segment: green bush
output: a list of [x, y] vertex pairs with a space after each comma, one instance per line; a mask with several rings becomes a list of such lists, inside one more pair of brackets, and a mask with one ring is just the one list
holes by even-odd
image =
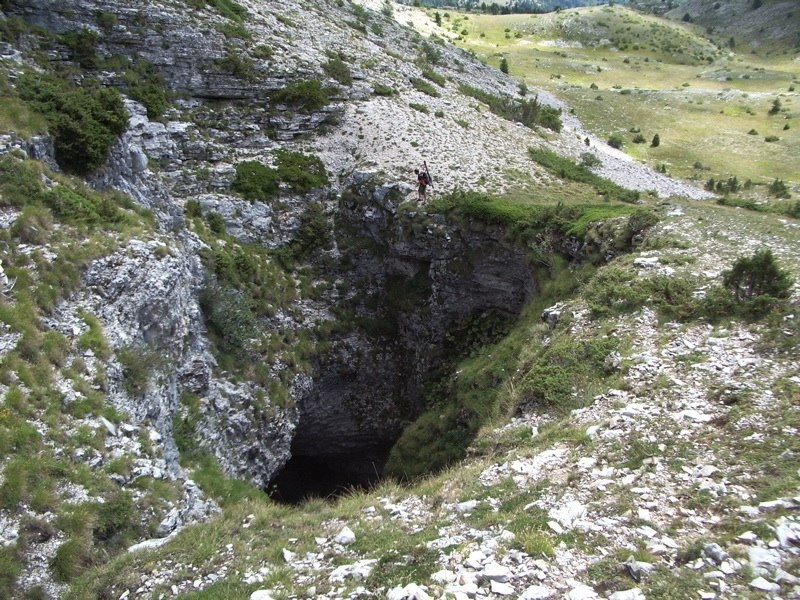
[[148, 349], [129, 346], [118, 349], [116, 356], [122, 367], [122, 387], [130, 396], [140, 397], [147, 391], [153, 370], [160, 362], [158, 355]]
[[160, 118], [169, 105], [170, 99], [164, 79], [156, 70], [152, 64], [141, 59], [123, 73], [122, 79], [126, 86], [128, 96], [144, 105], [149, 119], [153, 120]]
[[25, 74], [19, 79], [18, 90], [21, 98], [29, 103], [32, 109], [43, 114], [47, 118], [54, 141], [56, 160], [64, 170], [80, 174], [86, 174], [94, 170], [104, 162], [113, 143], [126, 129], [128, 116], [124, 109], [120, 94], [115, 89], [98, 87], [85, 78], [83, 87], [78, 87], [67, 81], [51, 75], [38, 75]]
[[9, 154], [0, 157], [0, 205], [20, 207], [41, 202], [43, 191], [43, 187], [41, 182], [42, 172], [41, 164], [35, 161], [24, 161], [17, 159]]
[[221, 15], [228, 19], [239, 22], [244, 20], [247, 13], [246, 9], [241, 5], [232, 0], [186, 0], [187, 4], [191, 7], [198, 9], [202, 9], [208, 6], [216, 10]]
[[99, 37], [98, 34], [86, 28], [83, 28], [78, 31], [67, 32], [61, 36], [61, 42], [70, 50], [72, 60], [75, 60], [83, 69], [93, 69], [97, 67], [97, 61], [96, 48]]
[[608, 145], [616, 149], [621, 149], [624, 144], [624, 138], [619, 134], [612, 134], [607, 141]]
[[276, 152], [276, 163], [279, 180], [288, 183], [292, 190], [298, 193], [306, 193], [313, 189], [323, 187], [328, 184], [328, 175], [323, 163], [318, 157], [282, 149]]
[[271, 100], [276, 104], [283, 104], [302, 112], [314, 112], [326, 106], [330, 100], [329, 91], [323, 87], [319, 80], [302, 80], [289, 83], [286, 87], [276, 91], [271, 94]]
[[379, 96], [394, 96], [397, 92], [393, 87], [379, 83], [375, 83], [373, 86], [373, 94]]
[[215, 67], [221, 72], [226, 73], [247, 81], [254, 81], [258, 79], [259, 74], [252, 60], [247, 56], [241, 54], [238, 48], [232, 47], [227, 47], [225, 56], [214, 61]]
[[769, 249], [759, 249], [752, 257], [741, 257], [737, 259], [730, 269], [723, 272], [723, 285], [732, 295], [738, 306], [738, 311], [745, 316], [757, 318], [764, 315], [784, 302], [789, 296], [793, 281], [790, 273], [779, 266], [776, 258]]
[[57, 185], [44, 193], [43, 198], [44, 202], [58, 218], [64, 221], [72, 223], [97, 224], [110, 224], [117, 223], [123, 220], [125, 216], [111, 197], [98, 194], [86, 188], [80, 189], [71, 188], [64, 185]]
[[252, 309], [252, 302], [240, 292], [232, 288], [225, 287], [214, 281], [208, 281], [202, 291], [200, 301], [207, 323], [216, 335], [221, 351], [240, 357], [246, 356], [250, 350], [250, 340], [256, 336], [257, 326], [257, 321]]
[[245, 199], [252, 200], [266, 200], [277, 194], [278, 188], [278, 175], [276, 170], [268, 167], [257, 161], [243, 161], [235, 166], [236, 176], [231, 188], [242, 195]]
[[621, 313], [639, 308], [644, 304], [649, 296], [649, 292], [644, 286], [640, 285], [635, 273], [620, 268], [610, 267], [598, 272], [584, 288], [583, 295], [594, 316], [600, 316]]
[[410, 79], [411, 84], [416, 90], [433, 97], [439, 97], [440, 93], [436, 89], [435, 87], [423, 79], [414, 77]]
[[0, 597], [9, 598], [14, 598], [19, 591], [16, 586], [17, 579], [23, 568], [22, 553], [16, 544], [13, 545], [0, 547]]
[[319, 157], [282, 149], [277, 151], [275, 159], [276, 167], [271, 169], [256, 161], [244, 161], [236, 166], [236, 177], [231, 188], [247, 199], [263, 201], [275, 196], [278, 191], [278, 182], [286, 182], [294, 192], [303, 194], [317, 188], [323, 187], [328, 184], [328, 176], [324, 165]]
[[102, 11], [98, 11], [95, 17], [97, 25], [103, 30], [107, 32], [111, 30], [117, 23], [117, 16], [113, 13], [106, 12]]
[[791, 196], [786, 185], [783, 181], [779, 179], [775, 179], [769, 186], [768, 190], [770, 194], [778, 198], [789, 199]]
[[580, 155], [581, 161], [580, 165], [583, 167], [590, 168], [600, 166], [603, 162], [593, 153], [589, 152], [585, 152]]
[[211, 211], [206, 216], [206, 220], [211, 231], [218, 236], [220, 236], [227, 232], [224, 218], [219, 213]]
[[351, 85], [353, 80], [350, 68], [341, 58], [336, 57], [332, 57], [326, 62], [322, 66], [324, 72], [342, 85]]
[[92, 529], [93, 538], [96, 542], [108, 548], [119, 549], [123, 547], [140, 532], [139, 513], [129, 493], [118, 491], [110, 497], [106, 497], [104, 502], [95, 506], [96, 520]]
[[301, 261], [307, 258], [315, 251], [329, 248], [332, 242], [332, 234], [330, 225], [324, 213], [323, 206], [319, 203], [314, 203], [309, 205], [307, 210], [300, 216], [300, 225], [289, 245], [280, 251], [278, 255], [284, 265], [289, 265], [295, 261]]
[[423, 78], [427, 79], [433, 82], [441, 87], [445, 86], [447, 81], [446, 77], [440, 74], [432, 69], [428, 68], [424, 68], [420, 71]]

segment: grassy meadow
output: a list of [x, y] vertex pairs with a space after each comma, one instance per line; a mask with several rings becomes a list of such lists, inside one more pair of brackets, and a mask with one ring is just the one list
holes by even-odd
[[[565, 101], [589, 130], [604, 140], [616, 133], [624, 139], [624, 152], [674, 176], [699, 182], [737, 177], [741, 183], [751, 179], [755, 198], [767, 192], [759, 186], [781, 178], [796, 194], [800, 185], [800, 127], [795, 123], [800, 111], [800, 66], [796, 63], [797, 51], [766, 57], [731, 48], [726, 40], [709, 40], [702, 30], [617, 7], [601, 6], [540, 15], [485, 15], [449, 12], [441, 14], [441, 33], [496, 67], [505, 57], [511, 74], [529, 87], [549, 90]], [[657, 133], [661, 142], [656, 148], [650, 144]]]

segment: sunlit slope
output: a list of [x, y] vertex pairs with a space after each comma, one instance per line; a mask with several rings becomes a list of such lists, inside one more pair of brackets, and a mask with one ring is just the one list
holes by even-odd
[[[682, 22], [672, 22], [622, 7], [603, 6], [563, 11], [544, 15], [450, 15], [442, 24], [451, 33], [457, 23], [459, 43], [497, 67], [505, 57], [510, 73], [531, 87], [545, 88], [564, 98], [588, 129], [604, 139], [616, 133], [624, 138], [623, 151], [673, 175], [702, 182], [731, 177], [766, 184], [777, 178], [797, 185], [800, 181], [800, 135], [792, 120], [797, 117], [800, 73], [795, 53], [769, 57], [739, 52], [715, 39], [716, 45], [696, 27]], [[650, 146], [656, 133], [660, 142], [657, 147]]]

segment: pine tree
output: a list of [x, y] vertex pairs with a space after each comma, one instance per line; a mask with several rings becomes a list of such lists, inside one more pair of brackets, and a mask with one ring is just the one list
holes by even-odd
[[508, 74], [509, 72], [509, 67], [507, 59], [504, 55], [501, 59], [500, 64], [500, 69], [502, 73]]

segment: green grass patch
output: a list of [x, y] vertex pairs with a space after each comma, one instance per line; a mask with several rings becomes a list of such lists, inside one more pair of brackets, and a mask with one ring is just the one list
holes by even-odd
[[532, 159], [560, 178], [592, 185], [600, 195], [612, 200], [632, 203], [639, 200], [639, 192], [625, 189], [611, 181], [597, 175], [586, 167], [577, 164], [566, 158], [559, 156], [555, 152], [542, 148], [535, 149], [531, 148], [528, 153]]

